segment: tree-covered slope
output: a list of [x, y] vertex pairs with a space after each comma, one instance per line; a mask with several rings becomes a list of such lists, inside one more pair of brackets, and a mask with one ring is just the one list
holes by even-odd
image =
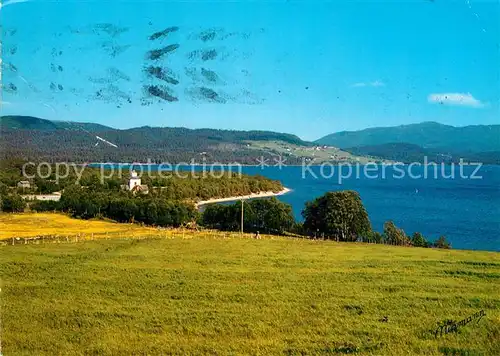
[[18, 129], [27, 130], [58, 130], [58, 125], [51, 121], [35, 117], [27, 116], [0, 116], [0, 127], [2, 131], [7, 130], [14, 130]]
[[105, 162], [110, 161], [119, 162], [147, 161], [176, 163], [180, 162], [201, 161], [203, 157], [208, 162], [235, 162], [255, 164], [256, 158], [263, 154], [246, 146], [249, 141], [279, 141], [289, 144], [308, 146], [312, 144], [304, 141], [295, 135], [265, 131], [238, 131], [228, 130], [149, 127], [147, 126], [123, 130], [116, 129], [93, 123], [85, 123], [53, 121], [24, 116], [3, 116], [1, 120], [1, 133], [0, 151], [5, 158], [16, 157], [32, 160], [63, 161], [72, 161], [76, 162], [93, 161]]
[[360, 146], [344, 149], [350, 153], [356, 155], [407, 163], [416, 162], [424, 162], [425, 158], [430, 162], [444, 162], [449, 163], [453, 162], [457, 163], [464, 162], [480, 162], [484, 164], [500, 164], [500, 151], [476, 152], [460, 151], [452, 152], [444, 149], [432, 148], [424, 148], [418, 145], [406, 143], [386, 143], [388, 144]]
[[500, 125], [476, 125], [461, 127], [457, 127], [441, 124], [434, 122], [424, 122], [418, 124], [404, 125], [393, 127], [381, 127], [373, 128], [357, 131], [344, 131], [328, 135], [316, 141], [319, 144], [335, 146], [341, 148], [349, 148], [361, 146], [370, 146], [397, 143], [401, 143], [418, 145], [424, 148], [438, 149], [451, 152], [477, 152], [500, 151]]
[[52, 121], [30, 116], [23, 116], [14, 115], [10, 116], [0, 116], [0, 125], [2, 130], [39, 130], [43, 131], [66, 130], [85, 130], [93, 132], [110, 130], [114, 130], [110, 127], [95, 123], [70, 122], [68, 121]]

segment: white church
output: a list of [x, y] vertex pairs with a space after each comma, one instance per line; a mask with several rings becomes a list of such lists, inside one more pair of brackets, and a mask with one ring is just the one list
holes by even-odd
[[141, 182], [141, 178], [140, 178], [135, 170], [132, 170], [130, 176], [129, 180], [127, 185], [121, 185], [122, 189], [131, 191], [135, 193], [135, 192], [139, 192], [143, 194], [148, 194], [149, 190], [147, 185], [142, 185]]

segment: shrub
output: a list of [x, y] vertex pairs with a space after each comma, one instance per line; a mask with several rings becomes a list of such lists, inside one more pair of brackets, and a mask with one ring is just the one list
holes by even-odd
[[412, 245], [416, 247], [429, 247], [429, 243], [421, 233], [417, 232], [415, 232], [412, 236], [411, 241]]
[[447, 240], [445, 236], [441, 236], [434, 242], [433, 246], [437, 248], [448, 249], [452, 248], [451, 247], [451, 245]]

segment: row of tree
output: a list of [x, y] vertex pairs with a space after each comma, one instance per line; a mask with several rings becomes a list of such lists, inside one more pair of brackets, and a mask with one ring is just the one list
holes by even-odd
[[287, 232], [296, 232], [300, 229], [294, 218], [291, 206], [273, 197], [268, 199], [259, 199], [236, 203], [227, 205], [213, 204], [206, 207], [201, 217], [201, 224], [206, 227], [229, 231], [236, 231], [241, 229], [241, 217], [243, 217], [243, 230], [247, 232], [261, 232], [269, 234], [283, 234]]
[[94, 191], [77, 186], [66, 188], [59, 201], [37, 201], [32, 204], [31, 209], [35, 211], [60, 211], [69, 213], [74, 217], [86, 219], [105, 217], [121, 222], [139, 222], [150, 225], [177, 227], [196, 220], [198, 216], [197, 211], [192, 203], [164, 199], [151, 195], [138, 195], [136, 196], [129, 192], [114, 192]]
[[440, 236], [434, 243], [428, 240], [419, 232], [414, 232], [412, 236], [407, 236], [403, 229], [398, 228], [392, 221], [387, 221], [384, 225], [384, 231], [382, 234], [376, 231], [373, 231], [361, 237], [359, 241], [371, 243], [379, 243], [404, 246], [425, 247], [425, 248], [432, 247], [447, 249], [451, 248], [450, 244], [447, 240], [445, 236]]
[[[122, 185], [127, 183], [131, 169], [144, 170], [141, 179], [143, 184], [148, 185], [151, 193], [168, 200], [204, 200], [212, 198], [220, 198], [269, 191], [277, 192], [283, 189], [282, 183], [259, 175], [251, 176], [237, 173], [236, 168], [232, 171], [218, 171], [213, 174], [207, 169], [203, 172], [184, 171], [180, 172], [169, 172], [147, 171], [147, 166], [125, 167], [106, 167], [102, 170], [96, 167], [71, 166], [67, 167], [52, 165], [43, 165], [36, 167], [21, 160], [0, 161], [0, 186], [6, 186], [20, 193], [28, 194], [32, 193], [41, 194], [47, 194], [58, 191], [77, 185], [96, 191], [120, 191]], [[29, 180], [32, 186], [28, 189], [16, 188], [20, 180]], [[26, 176], [35, 178], [27, 179]]]
[[[304, 220], [302, 224], [295, 220], [291, 206], [274, 198], [253, 200], [241, 203], [223, 205], [215, 204], [207, 206], [202, 214], [197, 213], [193, 202], [198, 199], [242, 195], [267, 190], [277, 191], [282, 188], [281, 183], [258, 176], [254, 177], [244, 176], [231, 178], [228, 174], [221, 178], [205, 177], [201, 179], [190, 173], [186, 178], [153, 176], [143, 178], [145, 182], [153, 187], [148, 195], [135, 194], [120, 190], [121, 180], [108, 179], [102, 182], [97, 169], [89, 169], [81, 178], [79, 186], [64, 180], [58, 184], [46, 179], [37, 179], [36, 184], [51, 191], [56, 187], [65, 187], [60, 201], [36, 201], [30, 204], [33, 211], [63, 211], [80, 218], [106, 217], [121, 222], [142, 222], [149, 225], [170, 226], [178, 226], [196, 221], [205, 227], [236, 232], [242, 228], [242, 215], [244, 231], [277, 234], [293, 233], [313, 238], [320, 238], [341, 241], [358, 241], [407, 246], [450, 248], [448, 243], [443, 236], [433, 244], [418, 232], [409, 237], [391, 221], [385, 223], [383, 234], [373, 231], [365, 208], [358, 193], [354, 191], [329, 192], [306, 204], [302, 213]], [[0, 207], [2, 211], [9, 212], [24, 211], [26, 204], [22, 198], [0, 181]], [[2, 173], [1, 177], [12, 179], [19, 171], [19, 164]]]
[[451, 248], [443, 235], [435, 243], [431, 243], [419, 232], [414, 233], [412, 237], [408, 237], [403, 230], [399, 228], [391, 221], [385, 222], [383, 234], [373, 231], [365, 208], [358, 193], [354, 191], [339, 191], [337, 192], [329, 192], [306, 204], [302, 213], [304, 220], [303, 224], [296, 222], [290, 205], [279, 201], [275, 198], [242, 202], [226, 205], [211, 205], [206, 207], [201, 220], [203, 225], [212, 228], [236, 231], [241, 229], [241, 220], [243, 208], [243, 227], [246, 232], [257, 231], [273, 234], [282, 234], [289, 232], [313, 238], [319, 238], [339, 241], [352, 242], [356, 241], [406, 246]]

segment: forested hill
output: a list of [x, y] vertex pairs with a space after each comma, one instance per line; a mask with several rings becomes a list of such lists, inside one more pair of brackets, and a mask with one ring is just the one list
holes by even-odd
[[331, 134], [317, 140], [315, 143], [335, 146], [343, 149], [364, 146], [372, 146], [399, 143], [418, 145], [423, 148], [437, 150], [442, 152], [457, 153], [468, 152], [468, 153], [500, 151], [500, 125], [475, 125], [460, 127], [456, 127], [433, 122], [422, 122], [424, 123], [397, 126], [393, 127], [384, 127], [370, 128], [358, 131], [344, 131]]
[[145, 162], [149, 159], [154, 162], [190, 162], [193, 158], [198, 164], [204, 159], [208, 162], [218, 162], [222, 163], [237, 162], [255, 165], [258, 157], [270, 153], [259, 151], [249, 145], [250, 141], [277, 141], [289, 144], [311, 147], [311, 143], [303, 141], [295, 135], [265, 131], [242, 131], [207, 129], [143, 127], [121, 130], [97, 124], [45, 120], [40, 118], [25, 116], [2, 116], [0, 120], [1, 136], [0, 151], [4, 157], [15, 157], [32, 160], [85, 162], [89, 161], [110, 162]]
[[374, 157], [400, 162], [408, 163], [415, 162], [424, 162], [425, 158], [430, 162], [443, 162], [452, 163], [450, 162], [460, 163], [460, 159], [464, 162], [480, 162], [484, 164], [500, 165], [500, 151], [472, 152], [467, 151], [450, 153], [449, 151], [429, 148], [424, 148], [418, 145], [403, 143], [389, 143], [387, 144], [361, 146], [349, 148], [345, 150], [355, 155]]
[[476, 125], [461, 127], [457, 127], [431, 122], [422, 122], [424, 123], [397, 126], [393, 127], [379, 127], [356, 131], [344, 131], [328, 135], [316, 141], [317, 144], [336, 146], [355, 155], [364, 156], [408, 163], [413, 162], [423, 162], [426, 157], [428, 161], [439, 162], [481, 162], [485, 164], [500, 164], [500, 125]]
[[114, 130], [110, 127], [95, 123], [86, 123], [62, 121], [52, 121], [30, 116], [0, 116], [0, 125], [2, 130], [13, 130], [17, 129], [28, 130], [36, 130], [51, 131], [63, 129], [66, 130], [85, 130], [94, 132], [101, 131]]

